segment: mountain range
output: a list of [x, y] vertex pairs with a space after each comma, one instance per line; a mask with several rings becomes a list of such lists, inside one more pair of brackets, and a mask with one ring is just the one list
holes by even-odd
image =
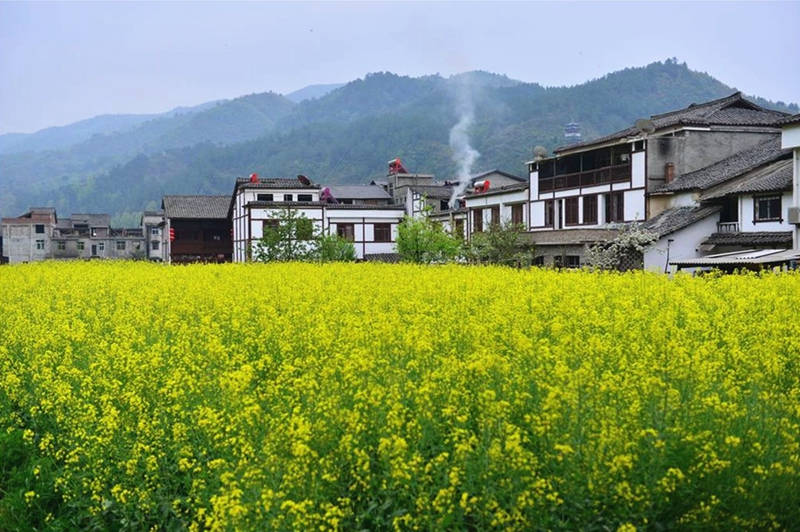
[[[33, 206], [54, 206], [59, 213], [99, 212], [112, 214], [115, 226], [137, 226], [142, 210], [157, 209], [164, 194], [230, 194], [234, 178], [255, 172], [266, 177], [292, 177], [300, 173], [324, 184], [363, 184], [385, 175], [387, 160], [400, 156], [408, 171], [435, 174], [439, 180], [456, 178], [458, 155], [449, 143], [451, 129], [461, 120], [467, 120], [469, 143], [481, 155], [471, 169], [473, 174], [495, 169], [525, 176], [525, 161], [532, 159], [532, 148], [540, 144], [550, 151], [564, 144], [564, 125], [572, 121], [580, 123], [583, 139], [595, 138], [630, 126], [635, 120], [731, 94], [737, 90], [704, 73], [691, 70], [687, 65], [671, 59], [642, 67], [628, 68], [572, 87], [549, 87], [514, 80], [502, 75], [478, 71], [446, 77], [435, 75], [413, 78], [385, 72], [373, 73], [345, 84], [313, 85], [287, 95], [268, 92], [217, 101], [155, 115], [105, 115], [28, 135], [12, 134], [0, 135], [0, 215], [17, 217]], [[799, 106], [748, 96], [752, 101], [769, 108], [797, 114]]]

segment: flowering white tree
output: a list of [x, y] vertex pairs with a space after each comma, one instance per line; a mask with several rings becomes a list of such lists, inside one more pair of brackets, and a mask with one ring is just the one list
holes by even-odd
[[641, 226], [637, 221], [622, 227], [616, 237], [610, 241], [597, 243], [589, 248], [587, 258], [587, 263], [596, 269], [607, 270], [625, 271], [633, 268], [640, 267], [643, 261], [643, 254], [646, 249], [658, 240], [658, 235]]

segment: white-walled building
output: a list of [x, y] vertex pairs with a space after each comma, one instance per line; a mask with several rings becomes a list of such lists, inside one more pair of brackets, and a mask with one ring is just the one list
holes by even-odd
[[[740, 92], [729, 97], [654, 116], [638, 125], [595, 140], [572, 145], [555, 150], [555, 157], [538, 159], [529, 163], [529, 224], [534, 242], [541, 246], [556, 245], [562, 241], [571, 243], [571, 252], [580, 255], [591, 245], [594, 231], [602, 239], [602, 230], [615, 228], [622, 224], [653, 219], [668, 209], [681, 209], [665, 215], [672, 219], [691, 212], [683, 207], [700, 207], [699, 195], [653, 194], [693, 173], [778, 136], [781, 127], [777, 124], [786, 114], [765, 109], [743, 98]], [[554, 238], [546, 233], [553, 231], [570, 231], [581, 230], [587, 240], [565, 237]], [[664, 227], [681, 225], [673, 220]], [[678, 234], [666, 239], [678, 242]], [[670, 252], [683, 253], [671, 247]], [[664, 266], [663, 260], [659, 259], [660, 268]]]
[[248, 260], [248, 252], [264, 234], [264, 228], [277, 223], [279, 212], [284, 209], [293, 209], [300, 215], [310, 219], [317, 233], [336, 234], [353, 242], [358, 259], [371, 255], [394, 253], [397, 234], [397, 228], [405, 212], [405, 206], [401, 205], [355, 203], [351, 204], [339, 203], [330, 192], [319, 185], [298, 180], [269, 178], [255, 180], [237, 179], [231, 203], [230, 214], [233, 224], [234, 250], [233, 259], [235, 263]]

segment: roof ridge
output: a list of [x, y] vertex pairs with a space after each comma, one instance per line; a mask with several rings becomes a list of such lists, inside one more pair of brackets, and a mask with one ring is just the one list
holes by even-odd
[[651, 115], [651, 119], [666, 117], [692, 109], [700, 109], [713, 107], [717, 106], [724, 107], [724, 105], [732, 103], [736, 101], [745, 100], [742, 95], [741, 91], [734, 92], [734, 94], [721, 98], [707, 102], [699, 103], [694, 103], [682, 108], [655, 115]]

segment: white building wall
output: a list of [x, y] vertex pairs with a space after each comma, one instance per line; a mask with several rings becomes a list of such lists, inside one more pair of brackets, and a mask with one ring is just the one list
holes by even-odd
[[782, 194], [781, 203], [781, 213], [782, 221], [755, 222], [754, 218], [755, 210], [754, 212], [755, 199], [753, 195], [746, 195], [740, 196], [740, 206], [739, 221], [740, 232], [772, 232], [791, 231], [794, 227], [788, 223], [788, 211], [793, 201], [792, 194], [789, 190]]
[[[709, 236], [716, 231], [716, 226], [719, 214], [713, 214], [683, 229], [662, 237], [644, 253], [644, 269], [657, 272], [665, 272], [667, 260], [684, 260], [700, 257], [704, 255], [699, 248], [701, 243]], [[675, 273], [676, 267], [670, 266], [667, 271]]]
[[624, 193], [624, 213], [626, 222], [635, 220], [640, 221], [644, 221], [646, 216], [645, 205], [645, 198], [643, 190], [629, 190]]
[[639, 151], [631, 154], [631, 167], [632, 177], [631, 186], [634, 188], [641, 188], [645, 187], [646, 179], [646, 151]]

